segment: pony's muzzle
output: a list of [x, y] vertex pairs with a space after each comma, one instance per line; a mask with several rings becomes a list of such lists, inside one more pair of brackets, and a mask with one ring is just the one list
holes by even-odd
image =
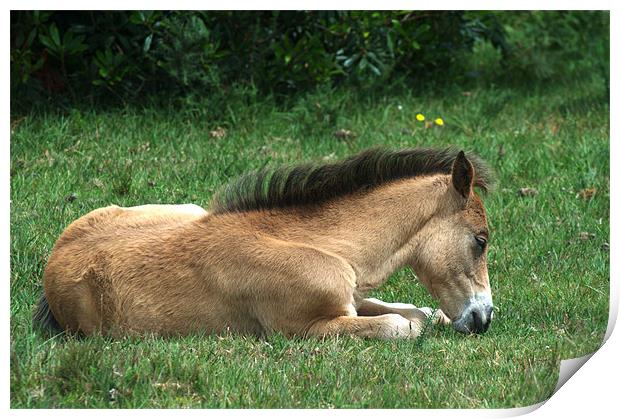
[[472, 319], [470, 322], [472, 326], [470, 330], [474, 333], [478, 334], [485, 333], [488, 329], [490, 325], [491, 321], [493, 307], [491, 306], [486, 309], [486, 313], [479, 310], [474, 309], [471, 313]]
[[453, 322], [453, 327], [458, 331], [465, 333], [470, 333], [481, 334], [486, 332], [489, 328], [493, 315], [493, 307], [491, 299], [485, 295], [478, 295], [469, 301], [459, 318]]

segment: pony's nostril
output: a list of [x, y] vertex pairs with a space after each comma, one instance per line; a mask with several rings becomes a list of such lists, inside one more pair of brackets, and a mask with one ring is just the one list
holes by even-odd
[[486, 322], [484, 324], [482, 332], [484, 333], [485, 332], [488, 330], [491, 323], [491, 318], [489, 317], [491, 316], [487, 317]]
[[479, 333], [484, 331], [484, 325], [482, 321], [481, 316], [474, 310], [473, 312], [472, 310], [473, 330], [471, 330], [475, 333]]

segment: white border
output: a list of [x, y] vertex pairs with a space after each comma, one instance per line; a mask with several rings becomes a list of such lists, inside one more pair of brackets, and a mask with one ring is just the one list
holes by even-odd
[[124, 10], [132, 9], [142, 10], [302, 10], [306, 9], [317, 10], [434, 10], [551, 10], [612, 10], [615, 3], [609, 0], [593, 0], [586, 2], [580, 2], [573, 0], [559, 2], [526, 0], [521, 1], [507, 0], [501, 2], [486, 0], [467, 1], [447, 0], [429, 2], [423, 1], [386, 0], [379, 2], [371, 0], [320, 0], [306, 1], [264, 0], [260, 1], [244, 0], [229, 0], [224, 2], [189, 0], [177, 0], [173, 2], [158, 0], [135, 0], [130, 3], [120, 0], [97, 1], [86, 3], [74, 0], [63, 0], [52, 2], [44, 0], [25, 0], [21, 1], [9, 0], [6, 4], [13, 10]]
[[[379, 4], [375, 1], [363, 0], [352, 2], [318, 0], [311, 3], [283, 1], [254, 1], [202, 2], [178, 0], [173, 3], [158, 1], [135, 1], [129, 4], [125, 1], [112, 0], [94, 4], [75, 1], [60, 1], [55, 2], [26, 0], [17, 2], [12, 0], [6, 3], [8, 8], [2, 17], [4, 37], [4, 42], [0, 43], [0, 50], [5, 58], [9, 56], [10, 9], [83, 9], [87, 6], [98, 10], [144, 9], [211, 9], [215, 10], [242, 9], [248, 10], [265, 9], [423, 9], [448, 10], [463, 9], [520, 10], [538, 9], [611, 10], [611, 69], [616, 68], [618, 29], [619, 20], [613, 2], [592, 0], [587, 2], [502, 1], [470, 1], [466, 3], [457, 1], [425, 2], [383, 1]], [[618, 355], [620, 343], [616, 333], [611, 335], [602, 348], [552, 397], [531, 415], [538, 418], [565, 415], [569, 417], [591, 415], [595, 417], [606, 417], [618, 407], [617, 381], [619, 370]], [[9, 411], [9, 359], [10, 353], [9, 330], [10, 215], [9, 196], [9, 178], [10, 156], [9, 137], [10, 117], [9, 84], [10, 64], [8, 59], [2, 68], [5, 91], [3, 105], [5, 124], [1, 145], [3, 149], [1, 171], [5, 181], [1, 183], [3, 198], [0, 202], [5, 219], [2, 227], [1, 260], [4, 283], [3, 296], [5, 319], [1, 326], [3, 334], [7, 339], [2, 348], [2, 372], [5, 379], [2, 383], [2, 406]], [[293, 412], [286, 410], [212, 410], [207, 414], [222, 417], [248, 415], [271, 418], [296, 416], [300, 418], [326, 415], [368, 417], [387, 415], [398, 417], [482, 417], [502, 417], [523, 414], [535, 407], [521, 409], [475, 410], [354, 410], [317, 411], [313, 410], [297, 410]], [[82, 417], [85, 413], [92, 417], [122, 416], [143, 417], [162, 416], [169, 417], [178, 415], [204, 417], [205, 412], [199, 409], [158, 411], [146, 410], [90, 410], [86, 412], [78, 410], [12, 410], [7, 413], [16, 416], [46, 415], [51, 416]], [[609, 335], [613, 329], [618, 311], [618, 282], [616, 278], [617, 269], [611, 264], [611, 295]], [[611, 140], [611, 192], [615, 191], [614, 182], [618, 177], [617, 167], [613, 163], [618, 163], [617, 148]], [[617, 260], [618, 252], [615, 246], [617, 231], [612, 216], [611, 225], [611, 260]], [[613, 98], [617, 97], [617, 90], [612, 82], [611, 121], [617, 120]], [[611, 194], [611, 215], [618, 208], [616, 195]], [[611, 138], [617, 139], [617, 128], [611, 122]]]

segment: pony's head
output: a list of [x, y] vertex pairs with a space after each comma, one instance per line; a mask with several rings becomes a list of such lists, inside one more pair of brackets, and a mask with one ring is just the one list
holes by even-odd
[[451, 320], [454, 328], [459, 331], [467, 333], [483, 333], [487, 331], [492, 318], [493, 306], [487, 268], [487, 245], [489, 234], [484, 206], [481, 200], [473, 188], [476, 183], [476, 173], [473, 165], [461, 150], [453, 162], [451, 174], [441, 179], [446, 191], [436, 215], [419, 231], [416, 238], [417, 248], [411, 265], [421, 281], [433, 296], [439, 300], [440, 307]]

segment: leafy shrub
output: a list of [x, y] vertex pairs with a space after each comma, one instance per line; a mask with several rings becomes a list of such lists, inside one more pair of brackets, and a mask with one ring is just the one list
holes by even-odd
[[531, 79], [546, 81], [571, 78], [586, 72], [596, 72], [609, 84], [609, 12], [577, 11], [534, 11], [532, 12], [515, 12], [504, 14], [498, 14], [498, 21], [502, 26], [511, 45], [510, 52], [505, 58], [505, 66], [510, 69], [510, 78]]
[[302, 91], [320, 85], [348, 84], [371, 88], [405, 78], [412, 85], [460, 81], [467, 72], [467, 58], [476, 42], [487, 42], [501, 54], [503, 66], [542, 79], [549, 78], [564, 60], [571, 60], [588, 41], [597, 48], [609, 48], [609, 15], [601, 12], [553, 12], [319, 11], [266, 11], [168, 12], [164, 11], [64, 12], [12, 11], [11, 16], [11, 86], [13, 103], [27, 102], [29, 98], [54, 97], [137, 100], [149, 95], [195, 101], [206, 95], [221, 103], [234, 85], [253, 85], [263, 92], [288, 93]]

